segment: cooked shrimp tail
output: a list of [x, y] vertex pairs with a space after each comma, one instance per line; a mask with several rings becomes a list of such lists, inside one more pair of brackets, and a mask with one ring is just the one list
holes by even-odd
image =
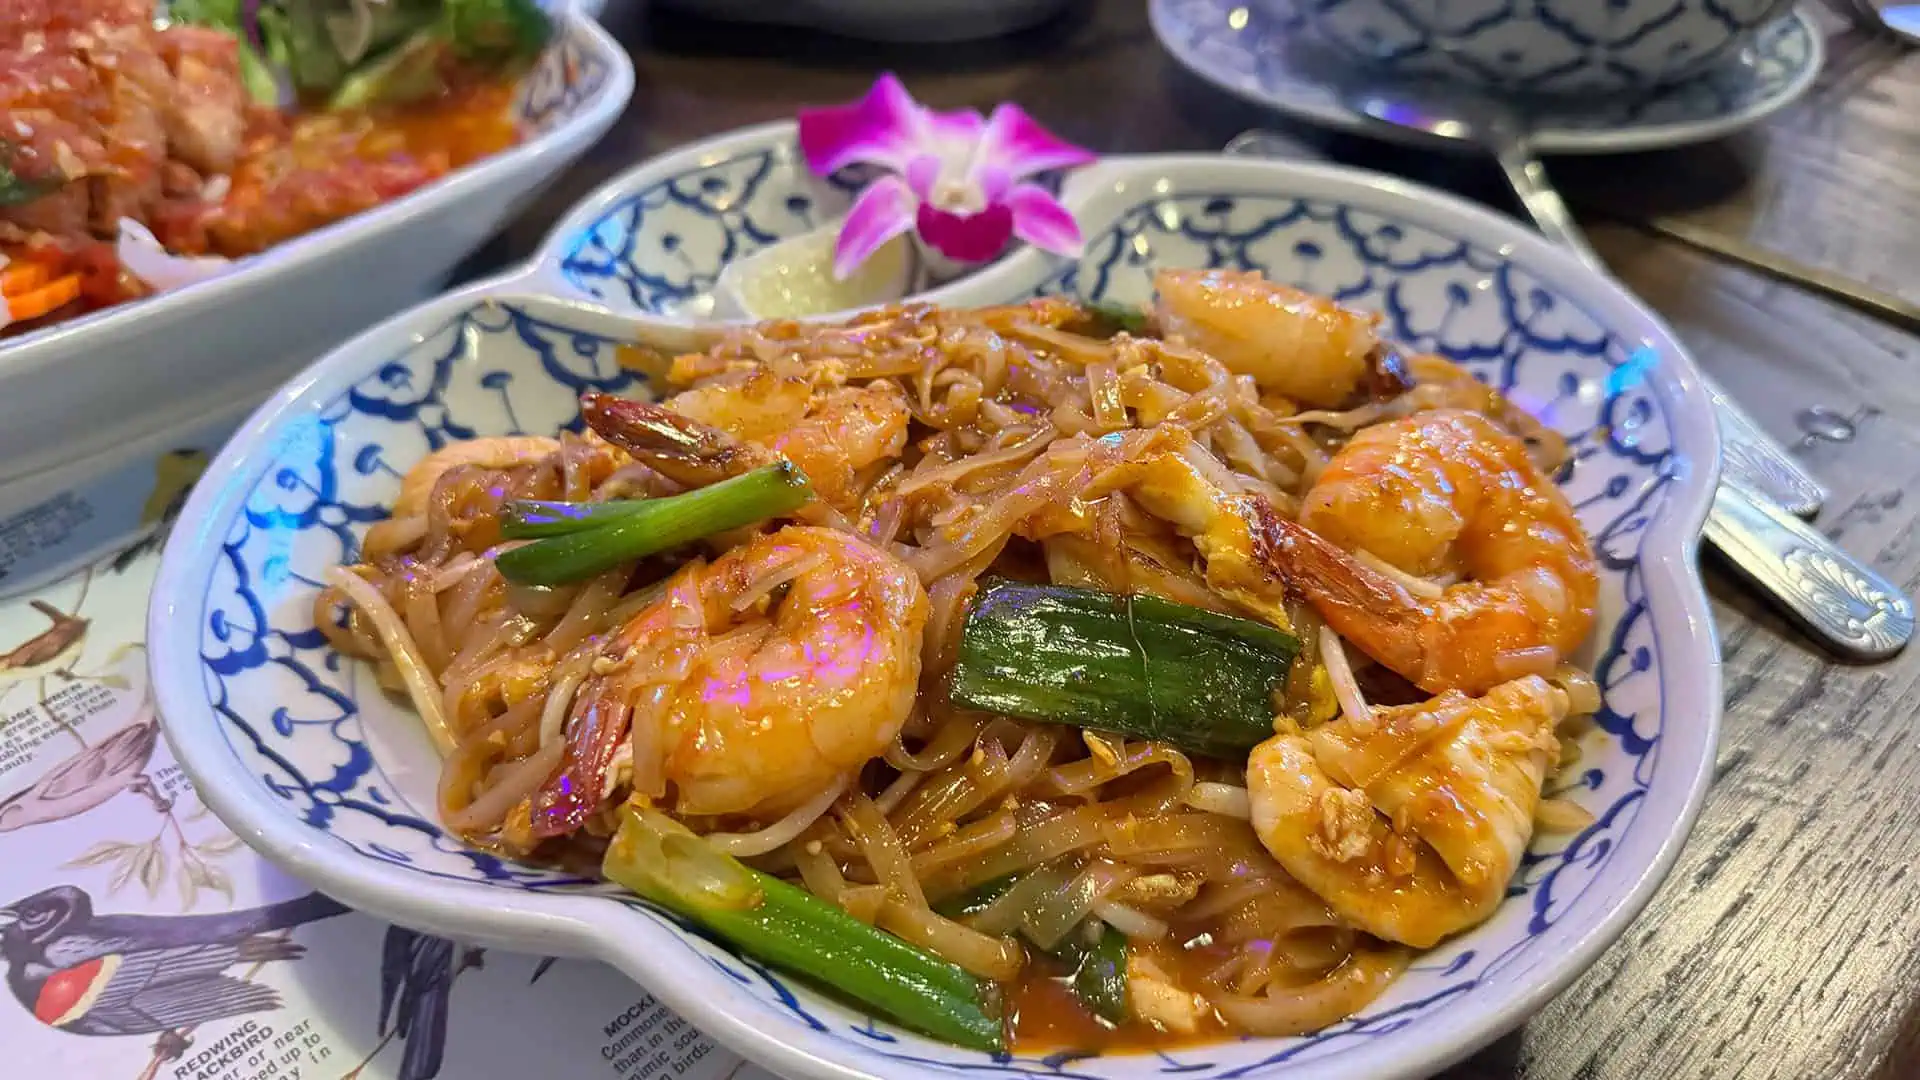
[[690, 418], [658, 404], [591, 391], [581, 397], [581, 411], [589, 429], [674, 481], [692, 486], [703, 486], [764, 464], [769, 456], [718, 428]]
[[830, 387], [816, 391], [806, 377], [762, 368], [738, 377], [695, 387], [659, 405], [590, 393], [583, 400], [583, 414], [593, 430], [656, 469], [681, 483], [701, 485], [785, 458], [802, 471], [822, 501], [841, 513], [857, 512], [864, 490], [858, 480], [872, 465], [899, 457], [905, 445], [910, 413], [903, 395], [891, 383]]
[[618, 752], [628, 737], [631, 707], [613, 695], [595, 692], [581, 696], [569, 719], [561, 764], [548, 782], [533, 798], [529, 812], [532, 835], [541, 838], [567, 835], [578, 830], [604, 801]]

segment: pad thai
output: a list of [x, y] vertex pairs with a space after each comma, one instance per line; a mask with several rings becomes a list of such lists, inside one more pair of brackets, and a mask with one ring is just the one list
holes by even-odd
[[1151, 311], [1105, 311], [1055, 297], [980, 311], [900, 306], [832, 325], [774, 322], [733, 330], [704, 354], [632, 357], [668, 395], [656, 402], [589, 393], [583, 434], [479, 438], [440, 447], [407, 472], [392, 510], [317, 598], [316, 622], [340, 651], [372, 661], [385, 685], [408, 696], [443, 754], [442, 821], [469, 842], [524, 858], [594, 861], [606, 876], [754, 954], [919, 1031], [970, 1047], [1096, 1051], [1313, 1031], [1366, 1007], [1416, 954], [1484, 921], [1499, 907], [1536, 829], [1578, 828], [1582, 811], [1542, 794], [1600, 701], [1593, 680], [1571, 663], [1594, 625], [1599, 576], [1589, 541], [1553, 477], [1569, 460], [1565, 442], [1458, 366], [1383, 343], [1375, 318], [1243, 272], [1162, 272]]
[[0, 336], [20, 333], [194, 280], [221, 267], [193, 260], [243, 257], [409, 193], [459, 167], [511, 145], [517, 136], [509, 108], [519, 72], [544, 48], [553, 28], [534, 0], [173, 0], [168, 20], [156, 23], [152, 0], [7, 0], [0, 11]]

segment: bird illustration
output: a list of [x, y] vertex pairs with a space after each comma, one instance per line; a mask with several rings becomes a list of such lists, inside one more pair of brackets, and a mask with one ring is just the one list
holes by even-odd
[[378, 1030], [384, 1042], [397, 1036], [406, 1045], [396, 1080], [434, 1080], [443, 1063], [451, 991], [454, 981], [464, 970], [483, 966], [483, 949], [461, 947], [448, 939], [389, 926], [383, 944]]
[[159, 724], [150, 705], [143, 705], [140, 718], [96, 744], [72, 755], [26, 788], [0, 800], [0, 834], [70, 818], [95, 808], [128, 789], [147, 796], [162, 814], [172, 807], [145, 773], [159, 740]]
[[160, 457], [155, 464], [156, 483], [144, 504], [140, 518], [141, 524], [148, 525], [171, 521], [185, 501], [185, 497], [204, 472], [211, 458], [205, 449], [188, 448], [174, 450]]
[[0, 908], [0, 959], [7, 961], [7, 986], [24, 1009], [45, 1025], [76, 1034], [95, 1036], [169, 1034], [212, 1020], [279, 1008], [279, 997], [272, 988], [226, 974], [235, 965], [299, 959], [303, 947], [275, 933], [343, 913], [348, 909], [319, 893], [261, 907], [219, 914], [177, 916], [95, 915], [90, 894], [72, 885], [57, 885]]
[[113, 573], [122, 573], [140, 556], [160, 548], [192, 489], [204, 472], [211, 456], [202, 448], [173, 449], [155, 462], [155, 484], [143, 505], [139, 521], [143, 527], [152, 526], [148, 534], [116, 556], [111, 563]]
[[52, 622], [52, 626], [10, 651], [0, 655], [0, 683], [11, 683], [64, 669], [78, 656], [91, 620], [65, 613], [44, 600], [34, 599], [29, 604]]

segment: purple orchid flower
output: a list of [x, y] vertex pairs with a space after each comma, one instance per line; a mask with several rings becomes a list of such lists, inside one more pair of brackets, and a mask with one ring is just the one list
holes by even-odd
[[915, 102], [894, 74], [883, 74], [863, 99], [848, 105], [802, 110], [798, 115], [799, 143], [810, 170], [823, 177], [855, 163], [888, 170], [858, 194], [839, 233], [834, 256], [834, 276], [843, 279], [893, 237], [914, 229], [925, 246], [959, 263], [981, 263], [997, 257], [1014, 237], [1056, 254], [1077, 257], [1083, 244], [1079, 228], [1066, 208], [1047, 189], [1026, 180], [1039, 173], [1091, 163], [1096, 155], [1053, 136], [1017, 106], [1001, 103], [987, 119], [974, 109], [939, 113]]

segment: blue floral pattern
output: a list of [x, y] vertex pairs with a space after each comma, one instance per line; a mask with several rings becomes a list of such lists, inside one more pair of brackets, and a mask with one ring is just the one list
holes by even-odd
[[[1731, 118], [1759, 114], [1805, 86], [1822, 59], [1821, 47], [1810, 24], [1789, 13], [1762, 26], [1750, 46], [1695, 77], [1650, 94], [1615, 93], [1533, 103], [1531, 119], [1543, 152], [1588, 149], [1579, 137], [1604, 135], [1633, 143], [1636, 150], [1679, 140], [1680, 129], [1716, 126]], [[1350, 126], [1359, 120], [1340, 103], [1335, 86], [1351, 75], [1351, 64], [1342, 59], [1339, 71], [1301, 40], [1299, 17], [1243, 0], [1152, 0], [1155, 28], [1176, 59], [1210, 81], [1247, 98], [1325, 122]], [[1513, 7], [1513, 0], [1466, 7]]]
[[774, 138], [668, 177], [622, 197], [564, 244], [558, 269], [564, 286], [585, 298], [654, 314], [672, 314], [693, 309], [713, 286], [719, 271], [728, 262], [825, 224], [847, 211], [858, 177], [850, 173], [822, 182], [807, 171], [789, 138]]
[[1781, 0], [1614, 0], [1603, 5], [1586, 0], [1272, 0], [1264, 6], [1293, 28], [1308, 30], [1322, 47], [1331, 46], [1352, 59], [1399, 75], [1449, 77], [1520, 93], [1643, 92], [1672, 81], [1703, 73], [1739, 46], [1746, 33], [1782, 9]]
[[551, 129], [576, 113], [583, 104], [597, 94], [611, 71], [602, 53], [577, 30], [562, 35], [550, 44], [533, 68], [522, 77], [516, 95], [515, 114], [524, 133], [538, 133]]
[[[763, 1029], [837, 1041], [875, 1073], [907, 1063], [966, 1073], [1138, 1078], [1157, 1072], [1216, 1078], [1279, 1075], [1284, 1064], [1325, 1058], [1384, 1034], [1439, 1020], [1449, 1003], [1522, 975], [1543, 958], [1542, 937], [1580, 904], [1609, 906], [1607, 868], [1657, 778], [1667, 679], [1636, 554], [1648, 524], [1661, 514], [1676, 467], [1669, 423], [1645, 378], [1650, 361], [1574, 302], [1501, 252], [1341, 202], [1221, 189], [1142, 201], [1095, 228], [1083, 259], [1007, 285], [1006, 297], [1059, 290], [1095, 301], [1142, 302], [1157, 266], [1246, 267], [1383, 313], [1388, 336], [1453, 358], [1506, 391], [1570, 439], [1577, 458], [1566, 485], [1598, 547], [1603, 568], [1602, 625], [1591, 660], [1605, 697], [1596, 740], [1560, 793], [1590, 809], [1596, 823], [1573, 838], [1539, 837], [1511, 889], [1513, 899], [1486, 925], [1427, 954], [1372, 1008], [1309, 1038], [1232, 1041], [1142, 1057], [994, 1057], [930, 1043], [861, 1015], [720, 946], [669, 914], [621, 897], [663, 932], [648, 949], [687, 949], [732, 1011]], [[317, 837], [413, 873], [525, 890], [594, 890], [590, 884], [464, 849], [433, 824], [431, 758], [406, 711], [377, 689], [364, 665], [341, 660], [314, 625], [313, 601], [326, 570], [351, 559], [361, 536], [397, 493], [400, 472], [427, 453], [461, 437], [577, 428], [580, 391], [634, 389], [637, 377], [619, 365], [615, 343], [572, 326], [564, 303], [482, 301], [285, 428], [234, 519], [214, 525], [221, 547], [195, 623], [208, 705], [243, 766]], [[627, 199], [569, 253], [576, 266], [631, 266], [580, 280], [663, 294], [692, 287], [714, 264], [661, 258], [659, 234], [640, 247], [623, 239], [647, 232], [647, 208], [689, 200], [726, 220], [699, 242], [707, 253], [753, 244], [764, 217], [803, 211], [760, 196], [771, 159], [747, 157], [714, 165], [708, 177], [680, 178]], [[639, 271], [664, 264], [680, 267], [656, 284]]]

